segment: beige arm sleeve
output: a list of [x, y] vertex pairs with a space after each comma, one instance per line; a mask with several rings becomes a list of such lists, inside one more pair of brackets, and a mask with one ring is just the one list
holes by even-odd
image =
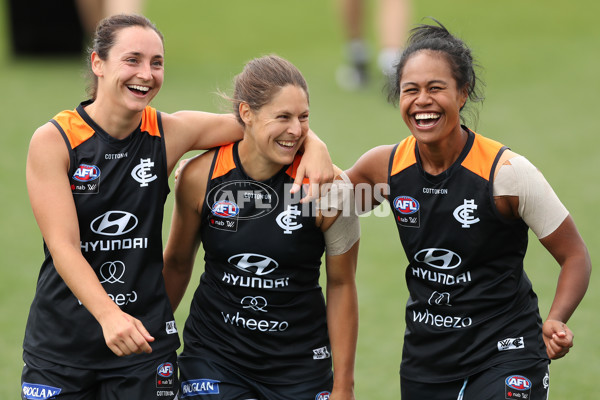
[[332, 183], [331, 188], [319, 201], [319, 208], [323, 215], [334, 212], [338, 215], [336, 219], [324, 233], [327, 254], [331, 256], [340, 255], [346, 253], [360, 239], [360, 225], [358, 216], [355, 210], [354, 193], [353, 186], [346, 174], [343, 172], [339, 175], [343, 180], [336, 180]]
[[523, 156], [517, 155], [501, 166], [495, 178], [493, 185], [493, 196], [518, 196], [519, 200], [518, 212], [520, 216], [540, 240], [555, 231], [569, 214], [567, 210], [540, 171]]

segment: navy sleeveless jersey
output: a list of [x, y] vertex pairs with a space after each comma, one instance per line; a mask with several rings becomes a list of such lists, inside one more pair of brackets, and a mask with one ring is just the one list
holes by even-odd
[[205, 268], [194, 296], [184, 332], [184, 355], [208, 358], [259, 381], [273, 383], [295, 383], [331, 372], [332, 365], [326, 318], [325, 302], [319, 280], [321, 259], [325, 247], [323, 233], [316, 225], [313, 211], [297, 203], [300, 198], [292, 200], [288, 194], [300, 157], [267, 181], [255, 181], [248, 177], [241, 167], [236, 143], [219, 148], [216, 152], [210, 172], [202, 214], [201, 237], [205, 254]]
[[165, 199], [169, 192], [166, 159], [160, 114], [151, 107], [145, 108], [140, 126], [124, 140], [116, 140], [101, 129], [84, 110], [85, 102], [74, 110], [61, 112], [51, 121], [59, 130], [66, 142], [70, 156], [70, 182], [78, 217], [82, 254], [91, 265], [109, 296], [123, 311], [139, 319], [154, 338], [152, 354], [117, 357], [106, 345], [100, 325], [72, 293], [55, 270], [52, 258], [44, 242], [45, 260], [42, 265], [26, 328], [24, 350], [36, 356], [61, 364], [89, 368], [108, 368], [129, 365], [176, 350], [180, 343], [162, 275], [162, 224]]
[[435, 176], [426, 173], [420, 164], [416, 142], [412, 135], [394, 147], [389, 166], [390, 203], [408, 263], [405, 276], [409, 293], [405, 317], [406, 323], [401, 374], [408, 379], [425, 382], [441, 382], [463, 378], [503, 361], [530, 358], [547, 358], [541, 332], [541, 323], [536, 296], [522, 265], [528, 242], [528, 226], [520, 220], [511, 221], [501, 216], [495, 206], [492, 189], [494, 168], [505, 146], [468, 130], [468, 142], [457, 160], [445, 173]]

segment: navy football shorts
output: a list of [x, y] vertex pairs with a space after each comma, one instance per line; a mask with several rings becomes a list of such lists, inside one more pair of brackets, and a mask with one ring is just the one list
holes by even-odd
[[429, 383], [412, 381], [401, 377], [401, 396], [402, 400], [496, 400], [546, 400], [548, 396], [549, 380], [549, 360], [519, 360], [498, 364], [462, 380], [442, 383]]
[[175, 352], [167, 356], [157, 359], [149, 359], [144, 362], [125, 367], [95, 370], [71, 367], [53, 363], [25, 353], [23, 357], [25, 363], [22, 374], [22, 382], [21, 399], [34, 400], [55, 398], [63, 400], [120, 400], [124, 399], [165, 400], [175, 400], [179, 385]]
[[193, 399], [203, 400], [327, 400], [333, 385], [333, 373], [323, 376], [316, 376], [308, 382], [294, 382], [286, 385], [278, 384], [269, 384], [258, 382], [219, 364], [198, 357], [180, 356], [179, 361], [181, 387], [179, 393], [179, 400]]

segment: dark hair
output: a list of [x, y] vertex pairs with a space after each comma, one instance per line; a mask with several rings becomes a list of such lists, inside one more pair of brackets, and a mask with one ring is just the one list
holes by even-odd
[[98, 79], [92, 71], [91, 66], [91, 54], [95, 51], [102, 60], [107, 60], [109, 52], [115, 44], [115, 38], [117, 33], [122, 29], [137, 26], [154, 30], [157, 33], [164, 45], [164, 38], [162, 34], [155, 25], [149, 19], [144, 16], [136, 14], [117, 14], [105, 18], [99, 22], [93, 37], [91, 46], [87, 49], [88, 55], [87, 59], [88, 65], [88, 72], [90, 82], [87, 91], [91, 99], [95, 100], [97, 95], [98, 83]]
[[[438, 52], [446, 59], [451, 68], [453, 76], [459, 89], [466, 88], [469, 100], [473, 103], [482, 102], [484, 98], [480, 88], [483, 83], [476, 75], [475, 68], [479, 69], [479, 65], [474, 61], [470, 48], [460, 39], [453, 35], [438, 21], [432, 18], [438, 25], [421, 24], [412, 29], [404, 50], [396, 67], [396, 72], [390, 83], [388, 94], [388, 101], [397, 106], [400, 95], [400, 80], [407, 61], [418, 52], [426, 50]], [[461, 119], [463, 119], [462, 111], [461, 107]]]
[[248, 104], [253, 111], [257, 111], [266, 104], [268, 104], [276, 93], [282, 88], [287, 85], [293, 85], [303, 89], [308, 99], [308, 86], [301, 72], [290, 62], [276, 55], [267, 55], [250, 61], [245, 65], [241, 73], [234, 78], [234, 90], [233, 97], [228, 99], [233, 103], [233, 112], [241, 125], [245, 126], [239, 112], [239, 105], [243, 102]]

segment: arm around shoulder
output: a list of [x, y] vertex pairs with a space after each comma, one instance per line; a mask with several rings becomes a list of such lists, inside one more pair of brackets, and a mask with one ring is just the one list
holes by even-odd
[[171, 114], [165, 113], [161, 113], [165, 142], [167, 153], [168, 172], [170, 174], [180, 157], [189, 151], [196, 150], [205, 150], [242, 139], [243, 137], [243, 130], [233, 114], [218, 114], [199, 111], [195, 111], [183, 110]]
[[310, 184], [306, 197], [301, 200], [302, 203], [309, 201], [314, 198], [319, 196], [320, 191], [318, 186], [332, 182], [334, 175], [334, 168], [326, 144], [310, 129], [303, 144], [303, 156], [297, 171], [296, 177], [292, 186], [291, 193], [296, 193], [300, 188], [305, 178], [308, 178]]
[[388, 170], [390, 158], [394, 145], [382, 145], [369, 150], [361, 156], [351, 168], [346, 171], [347, 174], [355, 188], [356, 201], [357, 209], [360, 214], [370, 211], [384, 201], [389, 192], [387, 185], [388, 179]]

